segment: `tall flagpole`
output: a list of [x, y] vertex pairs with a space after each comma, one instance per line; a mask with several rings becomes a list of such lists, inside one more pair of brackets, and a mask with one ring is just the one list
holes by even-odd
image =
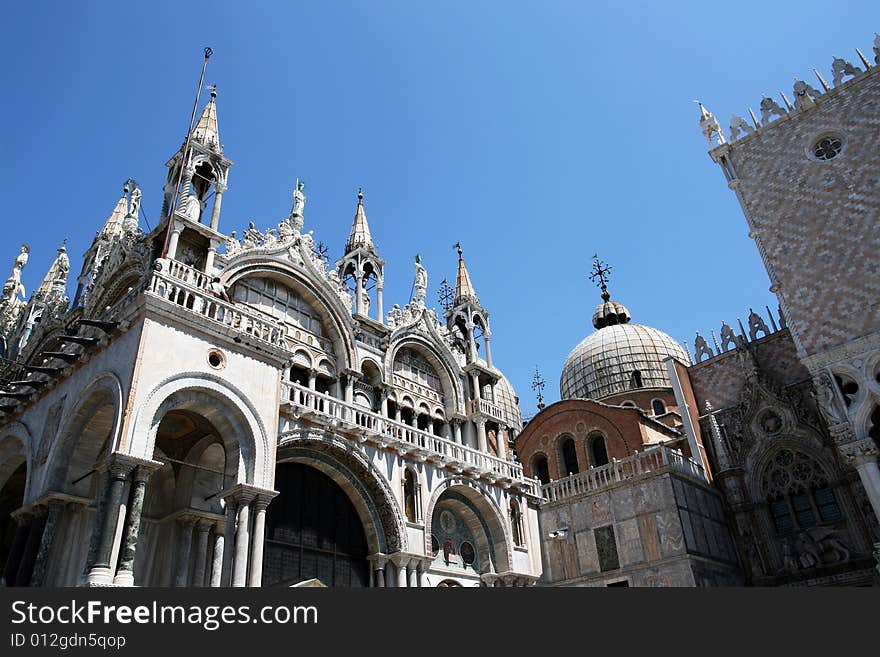
[[169, 222], [162, 254], [162, 258], [166, 256], [171, 233], [171, 226], [179, 198], [184, 169], [186, 168], [189, 148], [196, 115], [202, 90], [208, 60], [214, 51], [209, 47], [205, 47], [203, 64], [188, 129], [179, 170], [177, 182], [172, 197], [169, 213]]

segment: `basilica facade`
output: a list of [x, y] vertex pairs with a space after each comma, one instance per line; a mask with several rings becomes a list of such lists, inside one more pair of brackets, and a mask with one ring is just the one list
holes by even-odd
[[20, 277], [30, 252], [23, 244], [0, 300], [3, 368], [0, 396], [0, 557], [6, 586], [359, 586], [386, 587], [530, 585], [541, 575], [536, 515], [541, 491], [513, 458], [511, 443], [523, 426], [515, 392], [492, 360], [489, 314], [476, 294], [460, 247], [454, 299], [441, 314], [425, 305], [428, 273], [415, 256], [412, 298], [383, 312], [384, 261], [369, 229], [363, 194], [358, 193], [350, 235], [337, 262], [330, 263], [307, 224], [305, 185], [297, 181], [290, 216], [269, 229], [246, 228], [240, 236], [219, 232], [221, 206], [231, 165], [220, 142], [215, 92], [182, 147], [169, 161], [161, 222], [146, 235], [139, 228], [141, 190], [131, 180], [93, 241], [75, 278], [64, 245], [40, 287], [26, 301]]
[[369, 226], [363, 193], [357, 194], [349, 238], [331, 263], [307, 220], [305, 184], [295, 182], [290, 215], [274, 226], [220, 232], [221, 206], [232, 164], [220, 143], [215, 92], [167, 167], [161, 221], [150, 233], [139, 229], [141, 191], [131, 179], [87, 251], [75, 279], [64, 244], [39, 287], [28, 298], [20, 279], [31, 250], [22, 244], [0, 297], [0, 558], [5, 586], [570, 586], [877, 585], [880, 554], [880, 296], [876, 127], [880, 102], [880, 36], [871, 62], [857, 49], [860, 65], [835, 58], [830, 83], [795, 81], [792, 101], [762, 98], [759, 116], [733, 117], [727, 131], [701, 103], [700, 125], [727, 184], [738, 199], [779, 301], [682, 345], [612, 296], [608, 267], [595, 258], [593, 276], [602, 291], [589, 332], [561, 366], [560, 401], [544, 407], [524, 425], [515, 391], [492, 359], [490, 322], [458, 244], [457, 283], [441, 313], [427, 306], [428, 272], [415, 256], [411, 299], [385, 308], [385, 264]]

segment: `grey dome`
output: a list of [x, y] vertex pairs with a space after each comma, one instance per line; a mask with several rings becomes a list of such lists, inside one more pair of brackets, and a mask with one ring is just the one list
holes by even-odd
[[495, 405], [501, 408], [505, 421], [509, 427], [515, 429], [517, 432], [522, 429], [522, 418], [518, 402], [518, 398], [510, 382], [502, 375], [494, 386], [494, 393]]
[[[599, 400], [611, 395], [641, 388], [670, 388], [671, 384], [663, 360], [671, 356], [687, 364], [691, 363], [688, 354], [673, 338], [657, 329], [639, 324], [619, 323], [600, 328], [587, 337], [572, 350], [565, 362], [560, 379], [560, 399], [575, 399], [582, 398]], [[633, 380], [633, 371], [638, 371], [641, 379], [641, 386], [637, 386]], [[606, 313], [601, 313], [603, 303], [596, 312], [600, 317]]]

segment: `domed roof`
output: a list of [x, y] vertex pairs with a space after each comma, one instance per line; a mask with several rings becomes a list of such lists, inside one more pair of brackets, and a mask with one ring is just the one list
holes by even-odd
[[582, 341], [572, 350], [565, 362], [560, 379], [560, 390], [561, 400], [582, 398], [600, 400], [608, 396], [640, 388], [670, 388], [671, 384], [663, 360], [671, 356], [685, 363], [689, 363], [690, 359], [685, 349], [666, 333], [654, 328], [637, 324], [629, 324], [630, 314], [622, 304], [606, 300], [596, 308], [592, 321], [597, 330]]
[[502, 375], [494, 387], [495, 406], [499, 406], [509, 427], [516, 429], [518, 432], [522, 427], [522, 418], [517, 396], [514, 389], [508, 380]]

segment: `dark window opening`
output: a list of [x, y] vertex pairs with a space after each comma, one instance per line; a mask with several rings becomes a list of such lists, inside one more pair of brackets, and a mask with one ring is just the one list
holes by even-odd
[[550, 481], [549, 469], [547, 459], [542, 455], [538, 455], [533, 459], [532, 466], [533, 476], [536, 476], [540, 480], [542, 484], [548, 484]]
[[663, 401], [658, 399], [652, 400], [652, 408], [654, 416], [659, 416], [666, 413], [666, 409], [665, 405]]
[[564, 441], [562, 445], [562, 451], [564, 470], [564, 475], [577, 474], [579, 470], [578, 462], [574, 440], [569, 438]]
[[592, 467], [599, 467], [609, 463], [609, 459], [604, 437], [600, 434], [596, 434], [590, 439], [591, 463]]
[[850, 379], [845, 379], [838, 375], [834, 375], [834, 378], [844, 400], [846, 406], [849, 407], [854, 400], [859, 390], [859, 385]]
[[641, 372], [638, 370], [634, 370], [631, 375], [630, 382], [630, 388], [634, 389], [643, 387], [643, 381]]

